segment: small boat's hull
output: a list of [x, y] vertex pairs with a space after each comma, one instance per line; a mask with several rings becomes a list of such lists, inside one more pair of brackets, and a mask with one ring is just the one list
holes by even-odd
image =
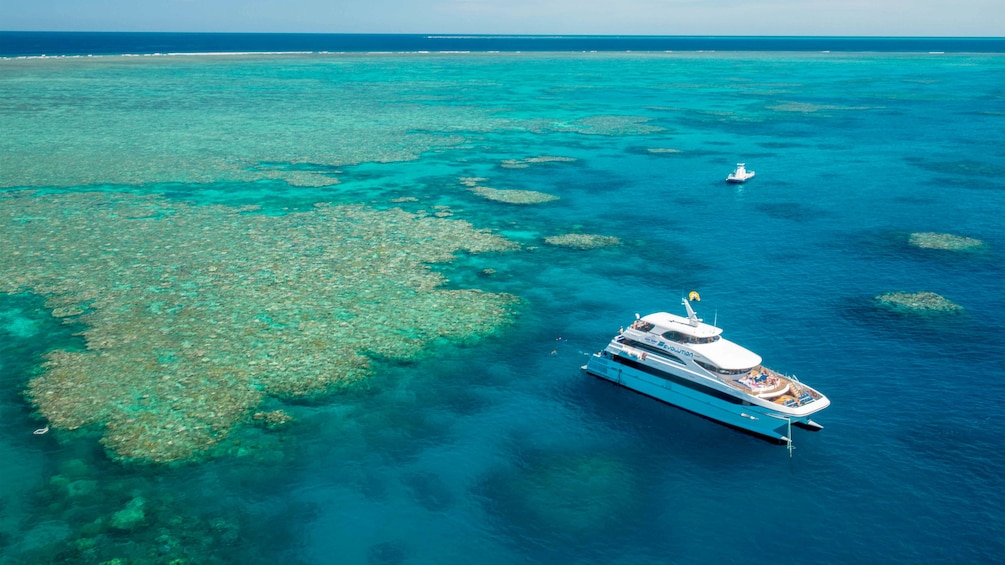
[[744, 163], [737, 163], [737, 167], [735, 171], [729, 174], [726, 179], [726, 183], [743, 183], [756, 175], [755, 171], [749, 171], [745, 169]]
[[788, 416], [770, 411], [762, 407], [744, 402], [738, 398], [714, 391], [701, 390], [652, 375], [612, 361], [603, 355], [592, 355], [584, 369], [589, 373], [627, 388], [725, 425], [779, 444], [789, 443], [790, 425], [811, 428], [820, 426], [807, 417]]

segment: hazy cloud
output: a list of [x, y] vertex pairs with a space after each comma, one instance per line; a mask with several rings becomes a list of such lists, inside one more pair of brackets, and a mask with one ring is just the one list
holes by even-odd
[[131, 0], [4, 0], [2, 28], [12, 30], [182, 31], [248, 31], [358, 33], [490, 33], [694, 35], [851, 35], [1002, 36], [1005, 31], [1005, 13], [1000, 0], [799, 0], [369, 0], [363, 2], [343, 0], [172, 0], [154, 3]]

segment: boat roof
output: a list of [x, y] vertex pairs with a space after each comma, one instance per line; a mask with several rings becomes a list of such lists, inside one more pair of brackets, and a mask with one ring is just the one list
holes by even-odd
[[755, 353], [727, 339], [720, 339], [714, 342], [706, 344], [689, 345], [690, 348], [702, 354], [709, 360], [722, 369], [735, 370], [749, 369], [761, 364], [762, 358]]
[[[737, 370], [752, 368], [760, 364], [763, 360], [760, 356], [738, 344], [720, 337], [720, 339], [705, 343], [687, 344], [687, 348], [700, 353], [707, 359], [722, 369]], [[641, 317], [643, 321], [650, 323], [654, 326], [648, 333], [661, 335], [668, 331], [673, 331], [698, 338], [706, 338], [721, 335], [722, 329], [716, 326], [705, 323], [697, 319], [693, 322], [687, 318], [664, 312], [660, 312]]]
[[653, 333], [662, 333], [670, 330], [697, 337], [711, 337], [722, 333], [722, 329], [715, 326], [699, 321], [694, 326], [687, 318], [665, 312], [658, 312], [641, 317], [643, 320], [652, 324], [658, 328], [663, 328], [658, 332], [653, 331]]

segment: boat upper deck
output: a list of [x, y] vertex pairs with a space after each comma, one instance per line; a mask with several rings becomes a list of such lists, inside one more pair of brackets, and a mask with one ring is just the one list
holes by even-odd
[[696, 338], [711, 338], [721, 334], [723, 330], [713, 325], [707, 324], [698, 319], [693, 320], [665, 312], [659, 312], [642, 317], [636, 323], [650, 324], [649, 328], [642, 331], [651, 331], [655, 328], [661, 334], [667, 331], [673, 331], [685, 336]]
[[663, 350], [665, 342], [683, 345], [685, 349], [699, 356], [695, 361], [714, 372], [729, 374], [748, 371], [762, 362], [761, 357], [737, 344], [721, 337], [722, 330], [715, 326], [663, 312], [646, 316], [635, 321], [630, 328], [642, 334], [631, 335], [632, 339], [642, 342], [646, 342]]

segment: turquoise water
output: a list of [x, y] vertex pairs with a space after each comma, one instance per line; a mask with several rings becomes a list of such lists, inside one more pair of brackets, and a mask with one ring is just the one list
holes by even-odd
[[[307, 55], [0, 60], [0, 184], [51, 220], [9, 215], [3, 287], [24, 279], [39, 291], [0, 294], [0, 563], [97, 563], [118, 557], [133, 562], [465, 563], [844, 562], [856, 561], [995, 562], [1005, 553], [1000, 411], [1005, 390], [1005, 299], [1002, 295], [1005, 194], [1005, 60], [996, 55], [753, 53]], [[509, 252], [465, 253], [430, 265], [448, 290], [473, 289], [520, 299], [505, 320], [488, 319], [465, 335], [424, 336], [425, 316], [355, 327], [358, 342], [417, 339], [422, 353], [387, 357], [371, 350], [372, 372], [362, 384], [321, 397], [264, 399], [262, 409], [282, 409], [295, 420], [274, 430], [254, 424], [249, 409], [214, 450], [190, 463], [123, 462], [104, 443], [101, 425], [31, 434], [46, 423], [23, 393], [53, 351], [88, 352], [88, 314], [53, 317], [70, 280], [107, 312], [100, 299], [161, 277], [137, 271], [109, 283], [76, 262], [95, 245], [50, 227], [60, 215], [94, 214], [94, 227], [123, 230], [108, 265], [129, 265], [125, 253], [150, 252], [135, 225], [175, 217], [174, 246], [213, 225], [235, 256], [220, 267], [256, 259], [301, 269], [313, 246], [274, 257], [268, 247], [239, 243], [240, 214], [282, 218], [303, 212], [303, 225], [322, 230], [311, 214], [317, 203], [350, 204], [469, 223], [522, 245]], [[793, 459], [782, 449], [587, 376], [578, 368], [637, 312], [678, 311], [681, 293], [700, 290], [699, 313], [780, 371], [796, 374], [831, 398], [820, 434], [796, 433]], [[874, 297], [895, 291], [936, 293], [963, 307], [958, 314], [895, 313], [881, 307]], [[535, 191], [560, 197], [540, 204], [511, 204], [482, 198], [460, 179], [497, 189]], [[909, 235], [928, 231], [979, 239], [977, 250], [953, 251], [912, 247]], [[621, 245], [582, 250], [548, 245], [544, 238], [571, 233], [619, 237]], [[155, 215], [111, 224], [126, 211], [93, 193], [125, 203], [154, 194]], [[196, 302], [215, 292], [256, 298], [255, 282], [197, 288]], [[302, 301], [300, 323], [327, 320], [329, 303]], [[758, 176], [743, 186], [722, 182], [739, 160]], [[260, 221], [274, 248], [296, 227]], [[61, 252], [33, 262], [10, 259], [44, 244]], [[237, 337], [246, 319], [240, 310], [219, 332]], [[38, 197], [74, 204], [72, 209], [39, 211]], [[157, 264], [175, 272], [187, 267], [165, 252]], [[112, 376], [128, 385], [134, 373], [124, 369]], [[355, 288], [360, 300], [390, 301]]]

